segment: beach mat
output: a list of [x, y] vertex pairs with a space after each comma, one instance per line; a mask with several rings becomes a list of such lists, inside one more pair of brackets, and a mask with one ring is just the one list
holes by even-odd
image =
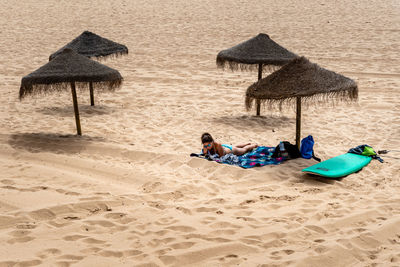
[[237, 166], [247, 169], [255, 167], [260, 167], [268, 165], [277, 165], [284, 161], [282, 157], [278, 158], [273, 158], [272, 156], [275, 150], [275, 147], [260, 146], [245, 154], [241, 156], [237, 156], [231, 153], [226, 155], [222, 157], [214, 156], [192, 153], [189, 155], [192, 157], [198, 157], [203, 158], [225, 164]]

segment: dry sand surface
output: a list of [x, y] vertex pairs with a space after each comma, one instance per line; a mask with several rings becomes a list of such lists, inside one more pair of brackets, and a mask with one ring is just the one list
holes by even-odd
[[[288, 49], [326, 68], [353, 78], [359, 84], [359, 102], [352, 104], [313, 106], [303, 110], [302, 137], [313, 134], [317, 155], [324, 159], [339, 155], [358, 145], [369, 144], [376, 149], [400, 149], [400, 4], [399, 0], [279, 1], [190, 0], [84, 1], [1, 1], [0, 18], [0, 130], [0, 266], [371, 266], [400, 266], [400, 152], [389, 152], [383, 164], [374, 160], [361, 171], [338, 181], [318, 179], [301, 173], [301, 169], [314, 164], [314, 160], [296, 159], [277, 166], [269, 166], [247, 170], [189, 157], [190, 152], [199, 152], [201, 132], [210, 131], [217, 140], [227, 143], [249, 141], [268, 146], [276, 146], [280, 140], [294, 141], [295, 112], [292, 108], [282, 112], [263, 109], [261, 117], [254, 117], [255, 111], [245, 112], [244, 91], [257, 77], [257, 73], [224, 71], [216, 68], [215, 59], [218, 52], [263, 32]], [[124, 78], [123, 87], [114, 93], [95, 94], [96, 107], [90, 107], [88, 91], [78, 91], [83, 136], [77, 138], [70, 92], [31, 97], [19, 102], [18, 95], [21, 78], [46, 63], [49, 55], [80, 34], [84, 29], [129, 46], [129, 55], [101, 62], [120, 71]]]

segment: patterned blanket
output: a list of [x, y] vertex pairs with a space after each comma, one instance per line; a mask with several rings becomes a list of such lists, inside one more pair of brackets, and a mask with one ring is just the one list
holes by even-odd
[[[259, 167], [267, 165], [275, 165], [280, 164], [283, 160], [283, 158], [273, 158], [271, 157], [274, 152], [275, 147], [271, 147], [259, 146], [251, 152], [245, 154], [241, 156], [237, 156], [231, 153], [221, 157], [217, 155], [206, 155], [205, 158], [221, 163], [238, 166], [244, 168], [251, 168], [259, 166]], [[196, 154], [192, 154], [192, 156], [199, 156]]]

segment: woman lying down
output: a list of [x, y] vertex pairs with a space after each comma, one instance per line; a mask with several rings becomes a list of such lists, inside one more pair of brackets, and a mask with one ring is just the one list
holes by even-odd
[[253, 149], [258, 147], [258, 145], [256, 144], [249, 143], [234, 145], [235, 146], [225, 144], [221, 144], [215, 141], [214, 140], [212, 136], [208, 133], [203, 133], [201, 137], [201, 141], [203, 145], [203, 147], [202, 151], [204, 155], [210, 154], [211, 155], [218, 154], [219, 157], [222, 157], [227, 154], [232, 153], [235, 155], [240, 156], [244, 154], [253, 150]]

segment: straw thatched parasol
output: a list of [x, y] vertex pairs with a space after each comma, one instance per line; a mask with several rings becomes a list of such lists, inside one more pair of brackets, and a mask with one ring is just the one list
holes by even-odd
[[83, 33], [54, 53], [50, 55], [49, 60], [51, 60], [61, 53], [65, 48], [69, 48], [73, 50], [79, 54], [91, 58], [95, 57], [97, 58], [106, 57], [111, 55], [116, 56], [128, 54], [128, 48], [124, 45], [114, 42], [108, 39], [102, 37], [89, 31], [84, 31]]
[[78, 106], [75, 85], [75, 83], [87, 83], [91, 82], [97, 90], [113, 90], [121, 85], [123, 79], [118, 71], [78, 54], [72, 50], [67, 48], [62, 51], [56, 58], [46, 64], [30, 74], [22, 78], [19, 96], [22, 100], [26, 95], [31, 94], [48, 93], [46, 92], [65, 90], [70, 84], [71, 88], [78, 136], [82, 134], [81, 131]]
[[293, 60], [275, 72], [253, 84], [247, 89], [246, 96], [246, 108], [249, 110], [252, 106], [254, 100], [265, 102], [270, 105], [278, 104], [281, 108], [283, 104], [292, 104], [296, 103], [297, 110], [296, 121], [296, 144], [300, 146], [301, 114], [301, 103], [314, 102], [317, 100], [324, 101], [331, 99], [342, 101], [350, 100], [351, 101], [357, 100], [358, 96], [358, 88], [356, 82], [351, 79], [344, 76], [320, 67], [316, 64], [312, 63], [304, 57], [300, 57]]
[[[275, 42], [266, 34], [261, 33], [256, 36], [231, 48], [219, 52], [216, 61], [218, 67], [223, 68], [228, 67], [232, 70], [250, 70], [258, 67], [258, 80], [262, 79], [262, 72], [263, 68], [268, 68], [271, 70], [275, 70], [288, 62], [297, 56]], [[260, 115], [260, 103], [257, 103], [257, 115]]]
[[[84, 32], [66, 45], [54, 53], [50, 55], [49, 60], [51, 60], [61, 53], [65, 48], [69, 48], [73, 50], [79, 54], [91, 58], [103, 58], [113, 56], [118, 56], [128, 54], [128, 48], [124, 45], [117, 43], [93, 33], [88, 31], [84, 31]], [[93, 86], [90, 82], [89, 84], [91, 103], [91, 105], [94, 106], [94, 101]]]

